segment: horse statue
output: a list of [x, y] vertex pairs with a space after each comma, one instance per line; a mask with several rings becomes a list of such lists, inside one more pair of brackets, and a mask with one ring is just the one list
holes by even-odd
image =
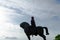
[[[29, 40], [31, 40], [30, 37], [30, 35], [35, 35], [34, 32], [32, 32], [33, 29], [32, 28], [27, 22], [23, 22], [20, 24], [20, 28], [21, 26], [23, 28], [25, 33]], [[39, 35], [40, 36], [45, 40], [46, 40], [46, 36], [44, 34], [44, 30], [43, 29], [47, 30], [46, 31], [46, 35], [49, 35], [47, 27], [38, 26], [37, 25], [36, 30], [37, 35], [35, 36]]]

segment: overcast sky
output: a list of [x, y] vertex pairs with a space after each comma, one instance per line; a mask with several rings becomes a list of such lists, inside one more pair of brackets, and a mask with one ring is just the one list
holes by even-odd
[[[59, 34], [60, 34], [60, 30], [59, 32], [60, 28], [60, 0], [0, 0], [0, 38], [11, 37], [15, 37], [19, 39], [20, 40], [28, 40], [25, 34], [23, 29], [21, 28], [20, 28], [19, 24], [26, 21], [27, 22], [30, 24], [31, 18], [31, 16], [34, 16], [35, 17], [36, 25], [39, 26], [48, 27], [48, 28], [50, 35], [46, 36], [47, 38], [47, 40], [53, 40], [56, 35]], [[37, 36], [38, 37], [35, 36], [30, 38], [33, 40], [38, 40], [42, 39], [43, 40], [41, 37]]]

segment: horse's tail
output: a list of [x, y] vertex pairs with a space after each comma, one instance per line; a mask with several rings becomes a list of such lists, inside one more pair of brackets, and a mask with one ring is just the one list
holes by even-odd
[[46, 31], [46, 35], [49, 35], [48, 28], [47, 27], [43, 27]]

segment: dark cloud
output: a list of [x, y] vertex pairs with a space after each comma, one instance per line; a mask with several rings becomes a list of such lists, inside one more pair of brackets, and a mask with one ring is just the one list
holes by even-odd
[[14, 12], [19, 13], [17, 14], [21, 14], [23, 12], [23, 8], [20, 7], [20, 8], [13, 6], [5, 6], [7, 5], [3, 6], [9, 9], [14, 10]]
[[17, 37], [5, 37], [5, 39], [17, 39]]
[[60, 17], [58, 16], [53, 16], [52, 19], [56, 21], [60, 21]]

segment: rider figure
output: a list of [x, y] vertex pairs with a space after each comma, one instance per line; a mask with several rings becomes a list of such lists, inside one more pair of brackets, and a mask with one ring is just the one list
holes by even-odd
[[31, 31], [35, 32], [33, 34], [37, 35], [36, 32], [36, 26], [35, 21], [33, 15], [31, 18], [31, 26], [33, 30]]

